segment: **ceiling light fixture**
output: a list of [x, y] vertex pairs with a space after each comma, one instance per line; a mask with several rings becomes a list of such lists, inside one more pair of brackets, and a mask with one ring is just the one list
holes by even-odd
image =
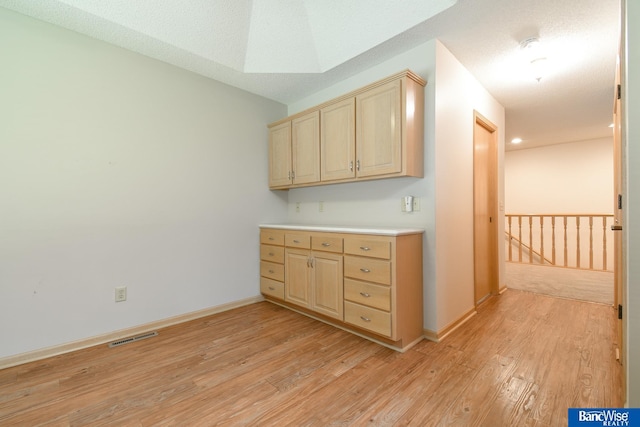
[[513, 138], [511, 141], [512, 144], [518, 144], [522, 142], [523, 140], [521, 138], [515, 137], [517, 138]]
[[532, 37], [524, 40], [520, 43], [520, 49], [524, 52], [526, 59], [529, 63], [533, 76], [538, 82], [546, 75], [546, 67], [547, 59], [542, 48], [540, 40], [536, 37]]

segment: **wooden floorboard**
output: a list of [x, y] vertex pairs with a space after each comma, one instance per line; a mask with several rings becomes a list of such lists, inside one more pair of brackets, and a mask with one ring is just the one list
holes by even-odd
[[134, 426], [288, 425], [303, 426], [351, 425], [566, 426], [568, 407], [621, 407], [620, 368], [614, 357], [614, 311], [610, 306], [556, 298], [511, 289], [483, 303], [477, 315], [439, 344], [424, 340], [405, 353], [399, 353], [265, 301], [160, 330], [158, 336], [111, 349], [104, 345], [6, 369], [0, 371], [0, 425], [41, 426], [68, 426], [103, 425]]

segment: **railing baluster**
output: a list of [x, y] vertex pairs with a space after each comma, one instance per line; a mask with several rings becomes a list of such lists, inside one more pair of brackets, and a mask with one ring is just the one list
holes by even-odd
[[519, 215], [518, 218], [519, 235], [518, 237], [519, 247], [518, 245], [519, 258], [519, 262], [522, 262], [522, 216]]
[[508, 224], [509, 248], [509, 261], [512, 261], [512, 217], [510, 216], [508, 216]]
[[603, 263], [602, 270], [607, 270], [607, 240], [606, 236], [607, 226], [607, 218], [608, 217], [604, 216], [602, 217], [603, 223]]
[[544, 217], [545, 216], [541, 215], [539, 220], [540, 222], [540, 264], [544, 264]]
[[589, 269], [593, 269], [593, 216], [589, 216]]
[[529, 263], [533, 263], [533, 244], [532, 239], [533, 233], [532, 226], [533, 222], [533, 218], [530, 214], [528, 217], [529, 221]]
[[567, 216], [563, 216], [564, 226], [564, 266], [567, 267], [568, 265], [568, 259], [567, 240]]
[[555, 232], [555, 216], [551, 216], [552, 228], [552, 265], [556, 265], [556, 244], [555, 239], [556, 241]]
[[576, 256], [576, 264], [577, 268], [580, 268], [580, 255], [581, 257], [580, 250], [580, 217], [576, 215], [576, 241], [577, 245]]

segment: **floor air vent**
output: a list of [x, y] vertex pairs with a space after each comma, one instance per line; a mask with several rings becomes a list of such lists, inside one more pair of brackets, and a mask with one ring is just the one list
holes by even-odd
[[154, 332], [145, 333], [143, 334], [132, 337], [126, 338], [112, 342], [108, 345], [110, 349], [111, 348], [134, 342], [148, 338], [150, 338], [158, 335], [158, 333], [154, 331]]

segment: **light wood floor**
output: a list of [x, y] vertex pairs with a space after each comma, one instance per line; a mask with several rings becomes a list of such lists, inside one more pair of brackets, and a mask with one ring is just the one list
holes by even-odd
[[193, 426], [228, 425], [318, 425], [343, 425], [566, 426], [567, 407], [620, 407], [620, 369], [614, 359], [613, 309], [603, 305], [560, 299], [510, 289], [501, 296], [489, 298], [475, 317], [440, 344], [424, 340], [404, 355], [269, 303], [259, 303], [161, 330], [156, 337], [112, 349], [104, 345], [0, 371], [0, 425], [129, 425], [133, 426], [166, 425]]

